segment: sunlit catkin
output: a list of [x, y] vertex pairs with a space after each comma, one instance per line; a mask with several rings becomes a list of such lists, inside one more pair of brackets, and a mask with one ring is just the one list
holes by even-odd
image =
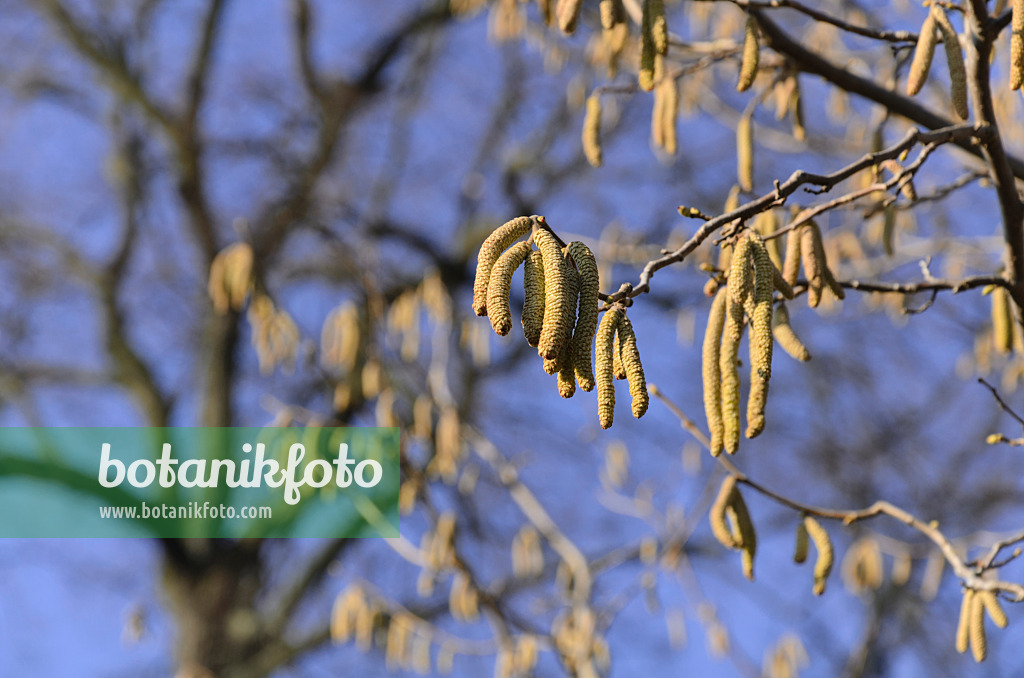
[[756, 77], [759, 64], [759, 45], [757, 33], [757, 22], [752, 16], [748, 15], [746, 20], [743, 50], [738, 82], [736, 88], [738, 92], [743, 92], [750, 88]]
[[570, 257], [575, 264], [579, 278], [578, 314], [572, 339], [573, 361], [576, 378], [581, 388], [588, 392], [594, 389], [594, 376], [591, 357], [592, 347], [599, 319], [599, 288], [600, 282], [596, 260], [590, 248], [582, 242], [575, 241], [569, 243], [567, 250]]
[[613, 372], [615, 380], [625, 380], [627, 376], [621, 358], [621, 337], [617, 335], [613, 349]]
[[969, 116], [967, 92], [967, 81], [965, 63], [958, 36], [942, 7], [934, 3], [931, 8], [931, 13], [935, 18], [936, 25], [941, 33], [951, 82], [951, 99], [954, 111], [961, 120], [966, 120]]
[[568, 270], [560, 247], [553, 234], [545, 228], [539, 228], [535, 230], [534, 239], [542, 255], [545, 287], [545, 304], [543, 325], [538, 344], [538, 353], [542, 358], [558, 361], [567, 335], [571, 330], [567, 303], [569, 296]]
[[715, 500], [709, 512], [709, 521], [713, 534], [722, 545], [730, 549], [740, 548], [740, 542], [733, 533], [729, 526], [726, 513], [733, 500], [733, 496], [736, 491], [736, 476], [728, 475], [723, 481]]
[[801, 227], [794, 230], [790, 231], [786, 237], [786, 247], [783, 261], [782, 278], [791, 286], [795, 285], [798, 278], [801, 261], [802, 237]]
[[613, 29], [616, 25], [624, 23], [626, 19], [625, 10], [621, 0], [601, 0], [600, 5], [600, 13], [602, 28], [609, 30]]
[[969, 646], [971, 614], [975, 593], [974, 589], [965, 589], [962, 596], [955, 641], [955, 647], [958, 653], [962, 654], [966, 652]]
[[1008, 618], [1001, 606], [995, 593], [991, 591], [979, 591], [977, 594], [982, 604], [995, 625], [999, 628], [1006, 628], [1008, 624]]
[[582, 144], [585, 156], [592, 167], [601, 167], [603, 163], [603, 157], [600, 134], [602, 111], [600, 95], [596, 93], [589, 96], [586, 102], [585, 116], [582, 131]]
[[737, 148], [737, 173], [738, 183], [745, 192], [753, 190], [754, 161], [753, 138], [753, 128], [752, 115], [748, 113], [741, 116], [736, 130]]
[[524, 303], [522, 317], [522, 324], [526, 340], [530, 346], [537, 348], [543, 327], [545, 304], [545, 284], [542, 254], [534, 249], [524, 262]]
[[658, 86], [660, 106], [654, 111], [658, 118], [657, 124], [661, 132], [661, 140], [660, 145], [667, 154], [674, 155], [677, 151], [678, 142], [676, 125], [678, 116], [679, 100], [678, 85], [673, 77], [664, 77]]
[[493, 266], [501, 255], [513, 242], [528, 233], [534, 221], [529, 217], [517, 217], [504, 224], [489, 235], [480, 248], [474, 286], [473, 311], [479, 316], [487, 315], [487, 290]]
[[575, 393], [576, 387], [573, 344], [571, 340], [571, 330], [576, 325], [577, 311], [577, 302], [579, 291], [579, 274], [569, 261], [564, 261], [567, 277], [567, 298], [571, 300], [571, 304], [565, 311], [569, 321], [570, 335], [562, 342], [562, 350], [557, 363], [558, 377], [557, 376], [559, 395], [564, 398], [571, 398]]
[[803, 520], [807, 533], [817, 552], [817, 558], [814, 570], [814, 582], [813, 591], [816, 596], [822, 595], [825, 591], [827, 580], [831, 572], [834, 560], [834, 551], [830, 536], [820, 523], [808, 514]]
[[805, 562], [808, 554], [808, 547], [809, 545], [807, 529], [803, 519], [797, 525], [796, 530], [794, 556], [794, 563], [801, 564]]
[[711, 436], [710, 451], [713, 456], [721, 454], [723, 447], [724, 433], [722, 413], [722, 401], [720, 351], [725, 319], [728, 294], [727, 289], [720, 289], [716, 295], [710, 310], [702, 348], [702, 373], [704, 408]]
[[808, 350], [795, 333], [791, 325], [788, 310], [784, 304], [780, 304], [776, 309], [772, 321], [772, 330], [775, 339], [787, 354], [799, 361], [808, 361], [811, 357]]
[[493, 329], [499, 336], [506, 336], [511, 329], [512, 321], [509, 299], [512, 277], [515, 272], [531, 252], [531, 247], [526, 241], [516, 243], [501, 255], [493, 267], [487, 290], [486, 303], [489, 318]]
[[983, 662], [987, 656], [987, 640], [984, 625], [984, 606], [981, 600], [980, 594], [976, 592], [971, 601], [970, 606], [969, 632], [972, 655], [977, 663]]
[[750, 315], [749, 345], [751, 369], [750, 388], [747, 411], [747, 428], [745, 434], [747, 438], [754, 438], [763, 431], [765, 424], [764, 413], [771, 374], [771, 365], [773, 349], [772, 318], [773, 313], [774, 267], [764, 243], [759, 234], [751, 233], [749, 237], [751, 244], [751, 255], [754, 265], [753, 311]]
[[997, 286], [991, 291], [991, 316], [993, 327], [993, 338], [995, 349], [1002, 353], [1010, 353], [1013, 349], [1014, 331], [1010, 297], [1005, 287]]
[[[723, 332], [720, 352], [721, 392], [724, 448], [730, 454], [734, 454], [738, 449], [740, 435], [739, 412], [740, 388], [738, 369], [738, 354], [743, 326], [743, 306], [730, 298], [727, 303], [726, 316], [726, 326]], [[731, 329], [738, 328], [738, 332]]]
[[575, 30], [580, 12], [583, 4], [583, 0], [559, 0], [555, 12], [559, 28], [566, 34], [572, 34]]
[[643, 91], [650, 91], [654, 88], [655, 80], [655, 59], [657, 52], [653, 35], [653, 13], [652, 0], [644, 0], [642, 7], [641, 36], [641, 46], [640, 65], [638, 77], [638, 84]]
[[927, 79], [938, 42], [938, 32], [934, 16], [930, 12], [921, 27], [910, 68], [907, 84], [907, 95], [912, 96], [917, 94], [922, 88]]
[[626, 374], [632, 401], [632, 413], [635, 418], [641, 418], [647, 411], [649, 404], [649, 397], [644, 373], [637, 345], [636, 336], [631, 323], [625, 313], [620, 320], [617, 331], [619, 337], [620, 357]]
[[1011, 44], [1010, 89], [1020, 89], [1024, 81], [1024, 0], [1013, 0], [1012, 9]]
[[623, 313], [621, 306], [612, 306], [605, 314], [598, 327], [596, 338], [595, 361], [595, 377], [597, 390], [599, 421], [602, 428], [606, 429], [612, 426], [615, 402], [613, 364], [613, 351], [618, 325]]

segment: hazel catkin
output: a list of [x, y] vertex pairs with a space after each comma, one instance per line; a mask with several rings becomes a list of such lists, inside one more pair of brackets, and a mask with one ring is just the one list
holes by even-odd
[[922, 24], [911, 64], [907, 84], [907, 95], [913, 96], [919, 93], [927, 79], [938, 42], [938, 32], [935, 19], [930, 12]]
[[600, 133], [602, 113], [600, 94], [593, 93], [587, 98], [582, 133], [582, 144], [585, 156], [592, 167], [601, 167], [603, 163], [603, 157]]
[[486, 304], [492, 327], [498, 335], [503, 336], [507, 335], [512, 325], [509, 297], [512, 278], [515, 272], [531, 252], [531, 247], [526, 241], [517, 243], [504, 252], [494, 264], [487, 289]]
[[738, 372], [738, 353], [743, 327], [743, 305], [729, 298], [727, 302], [726, 315], [726, 327], [723, 332], [719, 361], [721, 377], [721, 393], [724, 449], [730, 454], [734, 454], [738, 449], [739, 441], [739, 410], [740, 388]]
[[958, 653], [962, 654], [966, 652], [969, 646], [970, 636], [971, 613], [975, 592], [973, 589], [965, 589], [963, 593], [960, 608], [956, 635], [955, 646]]
[[746, 20], [741, 65], [736, 90], [742, 92], [750, 88], [756, 77], [759, 64], [759, 46], [757, 34], [757, 22], [752, 16], [748, 15]]
[[1020, 89], [1024, 81], [1024, 0], [1013, 0], [1012, 8], [1011, 33], [1011, 42], [1010, 53], [1011, 57], [1010, 76], [1010, 88], [1014, 90]]
[[632, 413], [635, 418], [641, 418], [647, 411], [649, 404], [649, 396], [634, 330], [627, 316], [623, 314], [619, 322], [617, 332], [620, 338], [619, 344], [621, 361], [626, 374], [632, 401]]
[[808, 350], [795, 333], [791, 325], [788, 310], [784, 304], [780, 304], [775, 311], [772, 321], [773, 334], [775, 339], [787, 354], [799, 361], [805, 362], [811, 358]]
[[822, 595], [825, 591], [827, 580], [831, 572], [834, 560], [834, 551], [830, 536], [821, 524], [810, 515], [806, 515], [803, 520], [807, 533], [817, 552], [817, 558], [814, 570], [814, 582], [813, 591], [816, 596]]
[[[571, 329], [567, 303], [570, 296], [570, 287], [568, 279], [568, 272], [561, 249], [553, 234], [545, 228], [537, 228], [534, 234], [534, 239], [541, 253], [544, 272], [545, 301], [543, 325], [538, 344], [538, 353], [544, 359], [557, 361]], [[575, 298], [571, 303], [575, 306]]]
[[730, 549], [735, 549], [740, 547], [739, 535], [734, 535], [728, 524], [726, 512], [732, 500], [736, 484], [736, 477], [730, 474], [724, 478], [714, 502], [709, 512], [709, 521], [713, 534], [722, 545]]
[[522, 324], [526, 340], [530, 346], [537, 348], [543, 325], [545, 306], [545, 283], [542, 256], [539, 251], [533, 250], [524, 262], [524, 303], [522, 317]]
[[487, 297], [487, 290], [493, 266], [505, 249], [529, 231], [533, 224], [533, 218], [524, 216], [510, 220], [490, 234], [483, 243], [478, 254], [478, 262], [474, 284], [473, 311], [479, 316], [487, 315], [486, 301]]
[[942, 7], [934, 3], [931, 8], [931, 14], [935, 16], [936, 25], [942, 34], [944, 50], [946, 55], [951, 84], [951, 99], [954, 111], [961, 120], [967, 120], [969, 116], [967, 90], [967, 80], [965, 63], [958, 36]]
[[723, 448], [722, 387], [721, 381], [720, 352], [725, 319], [728, 294], [727, 289], [720, 289], [716, 294], [710, 310], [702, 348], [702, 371], [704, 407], [710, 433], [710, 451], [713, 456], [719, 456]]
[[599, 324], [596, 337], [595, 360], [595, 377], [598, 399], [599, 423], [603, 429], [609, 428], [613, 422], [615, 400], [612, 356], [618, 324], [623, 314], [622, 308], [614, 304], [605, 314]]
[[579, 277], [578, 314], [572, 338], [573, 361], [576, 378], [581, 388], [588, 392], [594, 389], [594, 376], [591, 359], [591, 352], [599, 317], [599, 289], [600, 281], [596, 259], [588, 246], [581, 242], [575, 241], [568, 244], [567, 250], [570, 257], [575, 264]]

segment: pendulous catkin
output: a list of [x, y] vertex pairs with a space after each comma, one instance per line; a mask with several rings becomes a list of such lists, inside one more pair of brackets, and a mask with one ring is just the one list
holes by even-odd
[[930, 12], [921, 27], [910, 68], [907, 84], [907, 95], [913, 96], [919, 93], [927, 79], [938, 42], [938, 32], [934, 16]]
[[522, 324], [525, 337], [530, 346], [537, 348], [543, 325], [545, 305], [545, 284], [542, 254], [534, 249], [524, 263], [524, 302], [522, 318]]
[[733, 493], [733, 500], [730, 507], [734, 513], [737, 527], [740, 535], [742, 554], [742, 564], [745, 577], [750, 581], [754, 581], [754, 559], [756, 554], [757, 542], [756, 533], [744, 499], [737, 488]]
[[774, 314], [772, 322], [773, 335], [775, 339], [787, 354], [799, 361], [808, 361], [811, 357], [808, 350], [795, 333], [791, 325], [788, 310], [785, 305], [780, 303]]
[[958, 36], [942, 7], [934, 3], [931, 8], [931, 13], [935, 18], [936, 25], [941, 33], [951, 82], [951, 99], [954, 111], [961, 120], [966, 120], [969, 116], [967, 90], [967, 81], [965, 63]]
[[726, 327], [723, 333], [719, 359], [721, 378], [721, 391], [723, 434], [723, 442], [725, 449], [730, 455], [737, 451], [739, 443], [739, 412], [740, 388], [738, 372], [738, 353], [743, 326], [743, 306], [729, 297], [726, 310]]
[[710, 452], [714, 457], [722, 453], [724, 433], [722, 411], [722, 391], [720, 362], [720, 351], [725, 320], [728, 293], [726, 289], [720, 289], [715, 297], [710, 310], [702, 348], [702, 367], [703, 395], [705, 412], [711, 437]]
[[978, 663], [983, 662], [987, 656], [987, 640], [984, 625], [984, 607], [979, 593], [975, 592], [970, 603], [969, 620], [969, 627], [970, 645], [974, 659]]
[[624, 313], [619, 322], [617, 330], [619, 337], [620, 358], [625, 371], [632, 401], [632, 413], [635, 418], [641, 418], [647, 411], [649, 404], [649, 396], [634, 330], [627, 316]]
[[993, 339], [996, 350], [1002, 353], [1010, 353], [1013, 349], [1013, 319], [1009, 294], [1004, 287], [998, 286], [991, 290], [991, 316], [993, 327]]
[[799, 228], [800, 235], [801, 256], [808, 283], [808, 305], [815, 309], [819, 304], [823, 290], [827, 286], [838, 299], [845, 299], [845, 293], [843, 289], [835, 279], [828, 266], [820, 230], [814, 221], [809, 221]]
[[809, 537], [817, 552], [817, 558], [814, 570], [814, 581], [813, 592], [817, 597], [824, 593], [827, 581], [834, 562], [834, 551], [829, 534], [818, 521], [809, 515], [805, 515], [803, 521]]
[[638, 77], [638, 84], [643, 91], [650, 91], [654, 88], [655, 80], [655, 58], [657, 53], [652, 29], [653, 21], [651, 0], [645, 0], [642, 5], [641, 38], [641, 46], [640, 65]]
[[606, 30], [612, 30], [616, 25], [624, 23], [626, 19], [625, 10], [621, 0], [601, 0], [600, 5], [600, 13], [602, 28]]
[[[570, 295], [567, 266], [560, 247], [553, 234], [545, 228], [536, 228], [534, 234], [534, 240], [542, 255], [545, 286], [545, 304], [543, 325], [538, 344], [538, 353], [543, 359], [557, 361], [566, 341], [566, 336], [571, 330], [567, 301]], [[575, 298], [571, 303], [575, 306]], [[550, 373], [558, 370], [554, 368]]]
[[623, 315], [623, 309], [616, 305], [607, 310], [599, 325], [596, 337], [595, 360], [595, 377], [598, 399], [599, 422], [602, 428], [607, 429], [612, 425], [613, 421], [615, 401], [613, 368], [613, 349], [619, 322]]
[[[567, 399], [574, 395], [576, 387], [573, 343], [570, 335], [563, 343], [563, 347], [558, 362], [558, 388], [560, 396]], [[564, 261], [567, 275], [567, 290], [568, 298], [572, 300], [571, 306], [566, 310], [570, 328], [575, 327], [577, 315], [577, 303], [580, 282], [578, 272], [568, 261]]]
[[584, 0], [559, 0], [555, 12], [559, 28], [566, 34], [570, 34], [574, 33], [582, 6]]
[[510, 220], [490, 234], [481, 246], [478, 256], [478, 262], [474, 284], [473, 311], [479, 316], [487, 316], [487, 290], [493, 266], [505, 249], [529, 231], [533, 224], [533, 218], [524, 216]]
[[752, 16], [748, 15], [746, 20], [743, 50], [738, 82], [736, 88], [738, 92], [743, 92], [750, 88], [756, 77], [759, 64], [759, 44], [757, 34], [757, 22]]
[[621, 337], [617, 335], [613, 350], [613, 372], [615, 380], [625, 380], [627, 377], [625, 369], [621, 359]]
[[517, 243], [504, 252], [498, 259], [493, 268], [487, 290], [486, 304], [492, 327], [497, 334], [501, 336], [507, 335], [512, 325], [509, 296], [513, 274], [530, 254], [532, 248], [527, 242], [523, 241]]
[[1008, 625], [1008, 619], [999, 602], [998, 598], [994, 592], [990, 591], [978, 591], [977, 594], [982, 604], [995, 625], [999, 628], [1006, 628]]
[[975, 592], [973, 589], [965, 589], [963, 593], [959, 614], [956, 636], [955, 645], [957, 652], [962, 654], [966, 652], [969, 646], [970, 632], [971, 613]]
[[788, 233], [783, 261], [782, 278], [791, 286], [795, 285], [798, 278], [801, 261], [801, 236], [799, 228]]
[[736, 129], [737, 143], [737, 170], [738, 184], [743, 190], [748, 192], [753, 190], [754, 159], [753, 140], [753, 128], [752, 113], [742, 115]]
[[589, 96], [586, 102], [585, 116], [582, 131], [582, 144], [585, 156], [592, 167], [601, 167], [603, 163], [603, 157], [600, 133], [602, 110], [600, 95], [596, 93]]
[[599, 287], [600, 281], [596, 259], [588, 246], [581, 242], [576, 241], [568, 243], [567, 252], [575, 265], [579, 276], [578, 314], [572, 339], [574, 369], [577, 381], [583, 390], [588, 392], [594, 389], [594, 376], [591, 359], [591, 350], [599, 319]]
[[749, 344], [751, 368], [751, 386], [748, 398], [747, 419], [748, 426], [745, 434], [747, 438], [754, 438], [763, 431], [765, 423], [764, 412], [771, 373], [771, 365], [773, 349], [772, 318], [773, 312], [774, 266], [763, 240], [757, 233], [751, 232], [748, 237], [751, 244], [750, 255], [754, 265], [753, 307], [750, 316]]
[[644, 16], [650, 13], [650, 27], [653, 44], [656, 54], [663, 55], [667, 54], [668, 48], [668, 36], [667, 23], [665, 15], [664, 0], [644, 0], [643, 5], [643, 12]]
[[739, 534], [734, 535], [727, 520], [727, 510], [732, 503], [734, 494], [736, 490], [736, 476], [729, 475], [724, 478], [714, 502], [709, 512], [709, 521], [713, 534], [722, 545], [730, 549], [736, 549], [740, 547]]
[[797, 524], [796, 531], [794, 557], [794, 563], [801, 564], [805, 562], [808, 554], [808, 547], [809, 545], [807, 529], [803, 519]]
[[1013, 0], [1012, 8], [1011, 37], [1011, 44], [1010, 89], [1020, 89], [1024, 81], [1024, 0]]

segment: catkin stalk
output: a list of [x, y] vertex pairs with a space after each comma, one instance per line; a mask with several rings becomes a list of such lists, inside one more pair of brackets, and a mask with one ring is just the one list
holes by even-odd
[[513, 274], [529, 255], [531, 251], [531, 247], [526, 241], [517, 243], [503, 253], [493, 267], [487, 291], [487, 308], [492, 327], [497, 334], [501, 336], [507, 335], [512, 325], [509, 297]]
[[596, 338], [595, 359], [595, 376], [598, 399], [599, 422], [603, 429], [609, 428], [613, 422], [615, 399], [612, 357], [616, 334], [620, 320], [623, 316], [622, 308], [616, 305], [611, 307], [605, 314], [598, 327]]
[[954, 111], [961, 120], [966, 120], [969, 116], [967, 92], [967, 81], [965, 63], [958, 36], [942, 7], [934, 3], [931, 8], [931, 13], [935, 18], [936, 25], [941, 33], [951, 82], [951, 98]]
[[1024, 82], [1024, 0], [1013, 0], [1012, 10], [1011, 37], [1011, 44], [1010, 89], [1019, 90]]
[[711, 437], [710, 450], [713, 457], [722, 453], [724, 431], [722, 413], [722, 392], [720, 360], [720, 351], [725, 320], [728, 292], [724, 288], [716, 294], [710, 310], [702, 350], [702, 365], [703, 395], [705, 412]]
[[757, 22], [752, 16], [748, 15], [746, 21], [743, 50], [738, 82], [736, 88], [738, 92], [743, 92], [750, 88], [756, 77], [759, 64], [759, 44], [757, 34]]
[[591, 352], [599, 318], [599, 278], [597, 262], [590, 248], [582, 242], [575, 241], [568, 244], [567, 250], [578, 271], [579, 280], [578, 316], [572, 339], [574, 368], [577, 381], [582, 389], [589, 392], [594, 389], [594, 376], [591, 359]]
[[938, 33], [935, 18], [930, 12], [921, 27], [910, 68], [907, 84], [907, 95], [912, 96], [917, 94], [922, 88], [927, 79], [938, 42]]
[[529, 231], [533, 224], [532, 217], [518, 217], [507, 222], [490, 234], [481, 246], [478, 256], [478, 262], [474, 284], [473, 311], [479, 316], [487, 315], [486, 301], [487, 297], [487, 290], [493, 266], [505, 249]]
[[601, 167], [603, 163], [603, 157], [600, 133], [602, 110], [600, 95], [595, 93], [589, 96], [586, 102], [586, 109], [582, 132], [582, 144], [585, 156], [592, 167]]
[[738, 184], [743, 190], [748, 192], [753, 190], [754, 157], [753, 144], [753, 131], [752, 114], [747, 113], [741, 117], [736, 129], [737, 141], [737, 170]]
[[543, 325], [545, 306], [545, 284], [542, 257], [540, 251], [534, 250], [524, 262], [524, 304], [522, 318], [522, 324], [525, 337], [530, 346], [537, 348]]
[[620, 320], [618, 328], [620, 356], [626, 374], [632, 401], [632, 412], [634, 417], [640, 419], [646, 412], [649, 405], [649, 396], [634, 330], [628, 317], [624, 314]]

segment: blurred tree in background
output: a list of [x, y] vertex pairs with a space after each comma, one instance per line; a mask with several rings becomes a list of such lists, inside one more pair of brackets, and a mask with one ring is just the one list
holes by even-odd
[[[108, 542], [88, 560], [100, 573], [55, 588], [22, 573], [41, 564], [59, 570], [90, 549], [89, 543], [11, 543], [4, 579], [34, 588], [0, 597], [9, 670], [30, 675], [173, 675], [202, 678], [452, 672], [458, 675], [675, 675], [691, 670], [757, 675], [961, 675], [974, 663], [955, 648], [961, 601], [1021, 601], [1021, 439], [1014, 430], [1024, 369], [1019, 310], [1024, 302], [1024, 232], [1017, 182], [1024, 178], [1019, 70], [1024, 62], [1006, 2], [744, 1], [623, 1], [411, 0], [0, 0], [3, 58], [0, 68], [0, 394], [5, 425], [383, 425], [403, 428], [402, 538], [394, 540]], [[623, 384], [614, 429], [601, 430], [592, 392], [565, 401], [518, 330], [523, 285], [514, 278], [511, 336], [497, 340], [470, 304], [478, 248], [490, 232], [513, 216], [539, 214], [564, 242], [579, 238], [596, 254], [604, 307], [628, 308], [654, 401], [642, 422], [630, 419]], [[764, 434], [716, 462], [706, 452], [700, 339], [732, 245], [747, 225], [767, 238], [769, 252], [814, 217], [843, 303], [826, 291], [813, 311], [803, 304], [816, 279], [797, 279], [787, 315], [813, 360], [798, 362], [776, 350]], [[715, 541], [708, 519], [723, 479], [736, 479], [757, 530], [756, 583], [745, 581], [740, 556]], [[836, 561], [823, 598], [813, 596], [815, 547], [802, 567], [792, 562], [793, 531], [809, 514], [811, 533], [832, 535]], [[1020, 623], [998, 632], [987, 623], [990, 673], [1019, 674]], [[127, 609], [126, 648], [107, 632]], [[983, 644], [975, 623], [965, 626], [977, 657]]]

